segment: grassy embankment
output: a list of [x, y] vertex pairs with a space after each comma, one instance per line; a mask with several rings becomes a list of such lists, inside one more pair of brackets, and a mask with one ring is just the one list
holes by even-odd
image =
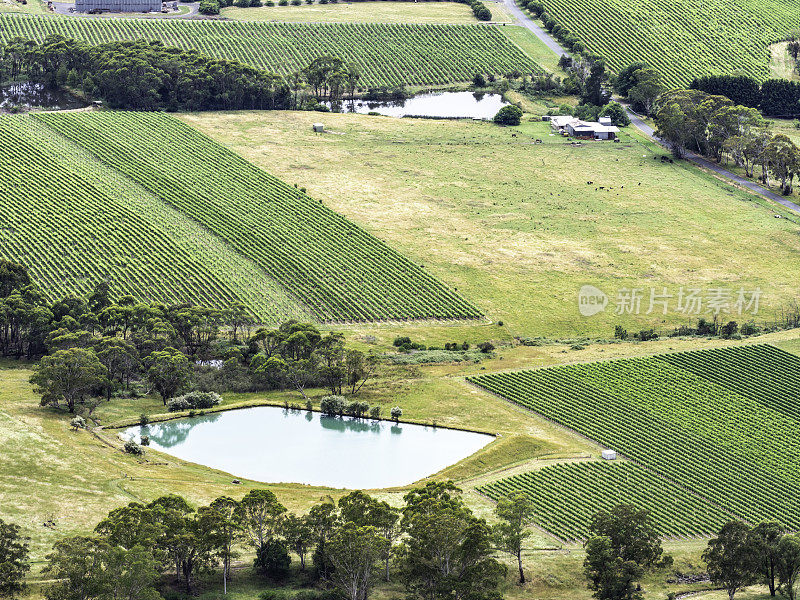
[[[800, 274], [800, 217], [683, 164], [653, 160], [666, 153], [631, 130], [622, 133], [622, 143], [587, 143], [577, 146], [550, 134], [546, 124], [527, 119], [517, 128], [501, 128], [488, 123], [399, 119], [342, 114], [246, 112], [184, 115], [187, 122], [287, 181], [308, 188], [310, 193], [419, 263], [480, 307], [492, 321], [503, 321], [509, 335], [565, 337], [584, 335], [610, 337], [617, 322], [633, 330], [645, 326], [667, 327], [697, 320], [681, 314], [646, 315], [647, 297], [638, 318], [612, 315], [610, 310], [590, 318], [579, 316], [576, 294], [583, 283], [604, 289], [613, 303], [621, 287], [655, 287], [667, 286], [674, 295], [680, 286], [763, 289], [761, 318], [772, 315], [797, 294], [796, 283]], [[334, 134], [318, 135], [311, 132], [311, 123], [321, 119]]]
[[[378, 1], [376, 2], [341, 2], [334, 4], [304, 4], [300, 6], [269, 6], [246, 8], [228, 7], [223, 9], [221, 13], [224, 17], [237, 20], [250, 20], [290, 22], [356, 22], [395, 23], [451, 23], [456, 24], [477, 23], [470, 6], [454, 2], [396, 2]], [[491, 1], [486, 4], [493, 14], [492, 22], [512, 22], [513, 18], [500, 2]]]

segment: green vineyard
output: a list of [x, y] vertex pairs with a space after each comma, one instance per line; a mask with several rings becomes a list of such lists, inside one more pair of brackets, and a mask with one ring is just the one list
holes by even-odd
[[[757, 394], [759, 381], [764, 388], [777, 373], [789, 371], [798, 364], [798, 357], [769, 346], [750, 346], [742, 348], [583, 364], [474, 377], [470, 381], [619, 452], [656, 473], [683, 486], [741, 518], [755, 523], [772, 517], [795, 529], [800, 525], [800, 499], [784, 492], [800, 485], [798, 462], [800, 455], [800, 422], [793, 416], [800, 394], [800, 383], [796, 377], [770, 393]], [[708, 375], [723, 355], [728, 374]], [[695, 365], [690, 369], [675, 365], [691, 360]], [[708, 356], [707, 368], [698, 365]], [[706, 375], [695, 374], [702, 369]]]
[[317, 57], [330, 54], [359, 67], [362, 86], [440, 85], [471, 80], [475, 73], [505, 73], [516, 69], [525, 73], [540, 73], [540, 68], [496, 27], [473, 25], [320, 24], [221, 21], [215, 20], [111, 19], [45, 17], [1, 14], [0, 19], [0, 40], [6, 41], [17, 36], [40, 41], [48, 35], [57, 34], [95, 44], [112, 41], [141, 39], [161, 41], [166, 45], [195, 50], [215, 58], [232, 59], [284, 75], [304, 68]]
[[523, 491], [535, 499], [534, 506], [536, 522], [563, 540], [574, 541], [587, 538], [592, 517], [598, 510], [609, 510], [622, 503], [649, 510], [659, 533], [665, 537], [688, 537], [702, 535], [717, 531], [732, 516], [701, 498], [688, 492], [629, 461], [615, 463], [592, 461], [556, 464], [539, 470], [517, 475], [479, 487], [478, 491], [496, 500], [516, 491]]
[[161, 302], [189, 302], [222, 308], [234, 301], [243, 302], [260, 321], [271, 322], [292, 317], [331, 321], [366, 321], [392, 319], [467, 318], [480, 316], [476, 309], [410, 261], [320, 203], [257, 168], [176, 119], [161, 113], [42, 113], [34, 117], [5, 117], [0, 122], [3, 150], [0, 185], [5, 197], [0, 212], [0, 256], [25, 263], [50, 297], [85, 291], [102, 278], [111, 278], [119, 292]]
[[647, 2], [642, 0], [543, 0], [546, 11], [561, 25], [573, 32], [592, 51], [606, 58], [613, 70], [618, 71], [634, 62], [642, 61], [661, 71], [666, 85], [674, 87], [686, 86], [695, 77], [712, 74], [745, 74], [764, 81], [769, 76], [770, 44], [785, 38], [786, 34], [795, 28], [800, 1], [754, 0], [711, 0], [704, 2], [689, 0]]

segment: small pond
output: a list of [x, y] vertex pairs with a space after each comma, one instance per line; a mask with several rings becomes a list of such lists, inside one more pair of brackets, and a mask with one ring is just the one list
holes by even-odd
[[489, 119], [493, 118], [500, 108], [508, 104], [500, 94], [464, 92], [446, 92], [421, 94], [402, 101], [386, 102], [376, 102], [357, 100], [353, 103], [346, 102], [342, 110], [364, 114], [371, 112], [376, 112], [383, 115], [399, 117], [410, 116], [442, 118], [462, 118]]
[[227, 472], [235, 476], [263, 482], [292, 482], [341, 488], [366, 489], [406, 485], [432, 474], [476, 452], [494, 439], [489, 435], [416, 425], [361, 419], [327, 417], [320, 414], [274, 407], [254, 407], [127, 428], [121, 436], [139, 442], [142, 434], [150, 437], [150, 448], [162, 451], [178, 458]]
[[20, 82], [0, 87], [0, 110], [8, 111], [15, 107], [24, 110], [29, 110], [33, 108], [42, 108], [56, 110], [71, 109], [85, 107], [86, 103], [65, 91], [57, 89], [50, 89], [40, 83], [28, 82]]

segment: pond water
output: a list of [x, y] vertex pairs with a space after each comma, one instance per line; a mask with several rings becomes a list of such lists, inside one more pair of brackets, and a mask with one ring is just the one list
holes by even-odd
[[494, 439], [490, 435], [384, 421], [331, 417], [315, 413], [271, 407], [254, 407], [127, 428], [120, 436], [139, 442], [142, 434], [150, 437], [150, 447], [182, 459], [224, 471], [236, 476], [263, 482], [288, 482], [356, 489], [369, 489], [406, 485], [433, 474], [479, 450]]
[[13, 107], [21, 107], [24, 111], [36, 107], [57, 110], [80, 108], [87, 105], [74, 96], [62, 90], [56, 89], [50, 89], [39, 83], [29, 82], [20, 82], [0, 87], [0, 110], [8, 111]]
[[448, 92], [421, 94], [402, 101], [392, 102], [373, 102], [356, 100], [353, 104], [346, 103], [343, 110], [365, 114], [371, 112], [376, 112], [383, 115], [396, 117], [413, 116], [445, 118], [461, 118], [492, 119], [501, 107], [508, 105], [499, 94], [485, 94], [466, 92]]

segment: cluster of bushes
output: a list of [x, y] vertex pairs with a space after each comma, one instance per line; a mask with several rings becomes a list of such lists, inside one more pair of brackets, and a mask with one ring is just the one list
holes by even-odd
[[492, 18], [492, 14], [483, 2], [481, 2], [478, 0], [469, 0], [463, 3], [468, 4], [471, 8], [475, 17], [481, 21], [490, 21]]
[[702, 91], [712, 95], [719, 95], [727, 97], [735, 104], [752, 108], [758, 108], [765, 116], [794, 118], [800, 116], [800, 83], [783, 79], [771, 79], [762, 83], [755, 79], [745, 76], [718, 75], [695, 78], [690, 85], [690, 89]]
[[[364, 418], [368, 416], [373, 419], [380, 419], [381, 415], [381, 407], [377, 405], [370, 407], [369, 403], [362, 401], [352, 401], [348, 402], [345, 397], [337, 395], [330, 395], [322, 398], [320, 402], [320, 409], [323, 414], [333, 417], [338, 416], [349, 416], [355, 418]], [[393, 420], [398, 421], [402, 414], [402, 409], [399, 407], [393, 407], [390, 413]]]
[[494, 117], [494, 122], [501, 125], [510, 126], [515, 126], [520, 124], [523, 112], [520, 108], [514, 105], [508, 105], [501, 108]]
[[209, 409], [220, 404], [222, 400], [221, 396], [214, 392], [209, 392], [193, 391], [186, 394], [172, 398], [167, 403], [168, 411], [175, 412], [196, 409]]
[[[443, 348], [432, 346], [428, 347], [422, 344], [414, 342], [407, 336], [400, 336], [394, 339], [393, 345], [401, 352], [407, 353], [413, 351], [439, 351], [443, 350], [449, 352], [465, 352], [470, 350], [470, 344], [465, 341], [461, 343], [453, 342], [446, 342]], [[486, 341], [476, 345], [481, 353], [487, 354], [493, 351], [496, 347], [490, 342]]]
[[[740, 325], [735, 321], [730, 321], [724, 324], [716, 321], [699, 318], [696, 326], [683, 325], [675, 328], [667, 335], [671, 337], [684, 337], [688, 336], [719, 337], [726, 339], [740, 339], [744, 336], [756, 335], [761, 332], [761, 328], [751, 321]], [[631, 335], [628, 330], [619, 325], [615, 325], [614, 339], [625, 340], [632, 339], [642, 341], [654, 340], [659, 338], [659, 334], [653, 329], [642, 330]]]
[[399, 336], [393, 341], [393, 345], [398, 348], [399, 351], [404, 352], [409, 352], [413, 350], [426, 350], [427, 348], [425, 345], [418, 343], [412, 341], [410, 337], [406, 336]]

